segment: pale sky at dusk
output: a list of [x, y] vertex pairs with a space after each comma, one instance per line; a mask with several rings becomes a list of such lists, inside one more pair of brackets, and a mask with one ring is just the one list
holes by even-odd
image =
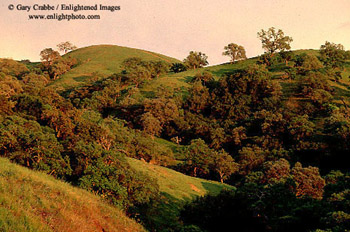
[[[257, 32], [273, 26], [280, 29], [293, 38], [292, 49], [299, 49], [318, 48], [327, 41], [343, 44], [348, 51], [350, 47], [350, 0], [205, 0], [79, 0], [1, 0], [0, 7], [0, 58], [28, 59], [38, 62], [40, 50], [50, 47], [55, 48], [58, 43], [65, 41], [70, 41], [79, 47], [101, 44], [112, 44], [142, 49], [160, 53], [182, 60], [191, 50], [205, 52], [211, 65], [229, 61], [227, 57], [222, 57], [223, 47], [231, 42], [244, 46], [249, 57], [262, 54], [261, 43], [257, 37]], [[52, 20], [28, 20], [28, 14], [46, 14], [58, 12], [38, 11], [22, 12], [15, 10], [11, 11], [7, 8], [11, 4], [33, 5], [34, 3], [55, 5], [60, 4], [78, 4], [89, 5], [100, 4], [121, 6], [121, 10], [114, 12], [78, 12], [74, 14], [101, 14], [101, 20], [56, 21]]]

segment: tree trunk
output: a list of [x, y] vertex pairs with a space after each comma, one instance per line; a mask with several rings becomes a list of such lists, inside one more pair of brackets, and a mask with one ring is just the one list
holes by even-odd
[[223, 183], [223, 178], [224, 174], [221, 172], [219, 172], [220, 178], [220, 182]]

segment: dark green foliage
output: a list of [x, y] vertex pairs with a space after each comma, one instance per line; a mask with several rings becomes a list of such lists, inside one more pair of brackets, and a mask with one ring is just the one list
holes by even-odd
[[41, 119], [41, 115], [43, 110], [44, 104], [39, 96], [34, 96], [26, 94], [21, 94], [16, 96], [12, 98], [16, 103], [16, 104], [15, 108], [17, 112], [21, 112], [35, 117], [37, 121]]
[[227, 153], [223, 150], [221, 150], [221, 151], [215, 154], [214, 155], [214, 160], [212, 165], [214, 170], [219, 174], [221, 183], [222, 183], [227, 179], [234, 173], [238, 171], [239, 165], [236, 163], [235, 163], [233, 158]]
[[350, 114], [348, 109], [340, 108], [342, 109], [336, 109], [332, 111], [330, 116], [326, 119], [325, 127], [325, 131], [330, 135], [328, 141], [331, 147], [336, 150], [344, 150], [348, 151], [350, 148], [349, 143], [350, 145], [350, 123], [349, 118]]
[[128, 81], [136, 85], [137, 88], [143, 81], [150, 80], [152, 76], [150, 71], [145, 63], [139, 58], [129, 58], [123, 62], [124, 72], [123, 70], [122, 74], [125, 74], [128, 79]]
[[324, 45], [321, 45], [320, 49], [321, 59], [327, 67], [336, 68], [342, 68], [344, 65], [345, 60], [347, 56], [347, 55], [344, 49], [344, 46], [340, 44], [337, 44], [326, 41]]
[[298, 116], [293, 118], [288, 126], [288, 131], [293, 142], [292, 143], [294, 147], [293, 148], [297, 150], [303, 149], [307, 149], [316, 148], [316, 144], [312, 143], [312, 138], [315, 132], [315, 124], [310, 121], [309, 120], [308, 115], [304, 115], [302, 116]]
[[149, 112], [147, 112], [141, 116], [141, 124], [145, 132], [153, 136], [155, 136], [153, 135], [159, 136], [162, 129], [160, 121]]
[[158, 77], [163, 74], [167, 73], [169, 71], [169, 67], [167, 63], [163, 61], [144, 61], [140, 58], [135, 57], [133, 58], [129, 58], [123, 61], [123, 66], [124, 70], [123, 70], [122, 74], [125, 74], [127, 79], [131, 82], [138, 86], [143, 82], [152, 78], [154, 78]]
[[58, 177], [63, 177], [70, 174], [71, 171], [68, 157], [63, 157], [61, 153], [63, 149], [62, 145], [57, 140], [52, 130], [48, 128], [40, 126], [37, 122], [21, 118], [16, 116], [3, 118], [0, 125], [0, 143], [1, 153], [6, 157], [20, 164], [33, 169], [45, 171], [45, 172]]
[[319, 59], [315, 56], [304, 53], [302, 54], [297, 56], [295, 60], [295, 66], [298, 70], [299, 73], [303, 73], [304, 74], [310, 71], [316, 71], [322, 68], [323, 68], [323, 66]]
[[151, 199], [157, 198], [159, 191], [159, 187], [154, 181], [147, 176], [137, 172], [130, 168], [123, 155], [114, 152], [106, 151], [98, 151], [99, 155], [94, 157], [94, 159], [89, 162], [85, 159], [84, 160], [87, 164], [82, 176], [79, 180], [79, 186], [83, 188], [87, 189], [100, 195], [114, 204], [126, 209], [130, 207], [149, 203]]
[[232, 228], [232, 224], [236, 228], [240, 228], [240, 231], [308, 231], [324, 226], [320, 223], [327, 212], [327, 203], [309, 199], [297, 199], [294, 194], [290, 189], [290, 183], [286, 183], [279, 183], [266, 187], [261, 186], [254, 184], [247, 184], [234, 191], [225, 191], [216, 196], [206, 196], [186, 205], [181, 215], [181, 218], [185, 224], [194, 224], [207, 231], [225, 231], [226, 228]]
[[257, 110], [265, 108], [267, 109], [275, 107], [278, 103], [281, 92], [281, 88], [278, 83], [272, 81], [267, 70], [263, 67], [255, 65], [235, 75], [226, 77], [220, 80], [219, 85], [213, 92], [213, 96], [212, 103], [213, 101], [212, 114], [220, 118], [238, 120], [246, 118], [252, 113]]
[[270, 66], [278, 64], [282, 58], [279, 54], [274, 54], [276, 55], [271, 56], [271, 54], [265, 53], [261, 55], [260, 54], [258, 61], [257, 59], [257, 64], [261, 65], [265, 65], [269, 67]]
[[182, 63], [173, 63], [170, 68], [170, 71], [176, 73], [183, 72], [187, 70], [187, 67]]
[[199, 113], [203, 110], [208, 106], [209, 99], [210, 97], [209, 90], [207, 87], [203, 86], [202, 82], [195, 82], [192, 87], [189, 91], [190, 96], [188, 99], [188, 107], [190, 111]]
[[151, 71], [153, 77], [158, 77], [163, 74], [167, 73], [169, 70], [169, 66], [166, 62], [162, 61], [150, 61], [148, 64], [149, 68]]
[[[148, 152], [151, 159], [163, 164], [169, 162], [172, 153], [157, 144], [150, 144], [151, 138], [147, 138], [144, 142], [140, 142], [141, 134], [136, 133], [125, 127], [124, 122], [110, 117], [102, 119], [101, 114], [93, 110], [99, 110], [102, 114], [109, 108], [115, 107], [117, 99], [120, 95], [120, 91], [122, 79], [116, 77], [112, 77], [95, 85], [87, 86], [88, 92], [78, 91], [74, 94], [78, 98], [88, 97], [77, 105], [85, 109], [77, 109], [69, 101], [58, 94], [55, 90], [45, 86], [48, 82], [42, 74], [30, 73], [25, 73], [21, 81], [10, 75], [16, 75], [9, 72], [9, 75], [1, 73], [0, 88], [1, 92], [0, 131], [0, 143], [1, 155], [7, 157], [15, 162], [36, 170], [40, 170], [56, 177], [64, 179], [98, 194], [112, 202], [126, 209], [137, 207], [147, 204], [158, 196], [158, 187], [156, 182], [147, 176], [132, 169], [125, 160], [124, 155], [143, 154], [140, 148], [142, 143], [153, 148]], [[45, 68], [52, 68], [58, 58], [47, 57]], [[160, 63], [154, 62], [153, 66], [159, 68]]]
[[69, 94], [69, 97], [76, 107], [83, 108], [87, 108], [96, 110], [102, 113], [104, 113], [116, 107], [117, 99], [122, 95], [121, 90], [127, 79], [125, 75], [119, 74], [115, 74], [102, 81], [98, 81], [82, 87], [76, 89]]
[[199, 52], [191, 51], [188, 56], [184, 59], [184, 63], [189, 69], [193, 69], [200, 68], [209, 64], [207, 60], [208, 57], [204, 54], [205, 53]]
[[22, 77], [23, 81], [23, 83], [33, 87], [43, 87], [49, 83], [49, 81], [47, 77], [45, 75], [33, 73], [32, 72]]
[[249, 207], [249, 201], [242, 196], [234, 192], [223, 192], [216, 197], [208, 195], [201, 199], [198, 199], [184, 207], [184, 211], [180, 214], [182, 219], [186, 224], [194, 224], [207, 231], [224, 231], [228, 228], [234, 227], [244, 231], [264, 231], [264, 226], [256, 216], [254, 217], [255, 211]]
[[198, 172], [208, 173], [210, 165], [213, 163], [213, 159], [214, 155], [212, 150], [208, 147], [202, 139], [195, 139], [197, 140], [192, 140], [190, 145], [188, 147], [186, 153], [186, 165], [192, 168], [193, 172], [193, 176], [197, 176]]
[[284, 61], [287, 66], [289, 65], [287, 64], [291, 61], [295, 61], [295, 56], [293, 52], [291, 51], [283, 51], [279, 53], [280, 58]]
[[211, 73], [207, 72], [202, 72], [204, 73], [197, 73], [193, 79], [192, 78], [192, 82], [198, 82], [198, 81], [202, 83], [204, 85], [205, 85], [210, 82], [213, 81], [214, 81], [213, 75]]
[[310, 72], [305, 75], [301, 76], [298, 77], [297, 84], [298, 82], [298, 87], [302, 95], [307, 97], [320, 109], [324, 109], [325, 105], [329, 103], [332, 98], [332, 94], [333, 90], [329, 83], [328, 82], [328, 76], [319, 72]]

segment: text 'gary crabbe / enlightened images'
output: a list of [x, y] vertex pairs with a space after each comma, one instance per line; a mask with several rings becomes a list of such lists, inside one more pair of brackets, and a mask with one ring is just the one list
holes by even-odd
[[[85, 19], [101, 19], [100, 14], [94, 14], [99, 11], [104, 12], [113, 12], [120, 11], [121, 7], [118, 5], [90, 4], [92, 5], [74, 4], [59, 4], [55, 5], [51, 4], [35, 4], [31, 5], [27, 4], [9, 4], [8, 9], [12, 11], [25, 12], [42, 12], [47, 11], [51, 14], [43, 15], [28, 15], [28, 20], [56, 20], [60, 21], [64, 20], [68, 21], [72, 20]], [[96, 12], [92, 15], [78, 14], [73, 14], [79, 12], [89, 12], [87, 11]], [[68, 13], [73, 11], [74, 13]]]

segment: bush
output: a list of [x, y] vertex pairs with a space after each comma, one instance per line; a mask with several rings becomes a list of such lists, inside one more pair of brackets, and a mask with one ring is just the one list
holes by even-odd
[[173, 63], [171, 67], [170, 66], [170, 71], [176, 73], [183, 72], [187, 70], [187, 67], [182, 63]]

